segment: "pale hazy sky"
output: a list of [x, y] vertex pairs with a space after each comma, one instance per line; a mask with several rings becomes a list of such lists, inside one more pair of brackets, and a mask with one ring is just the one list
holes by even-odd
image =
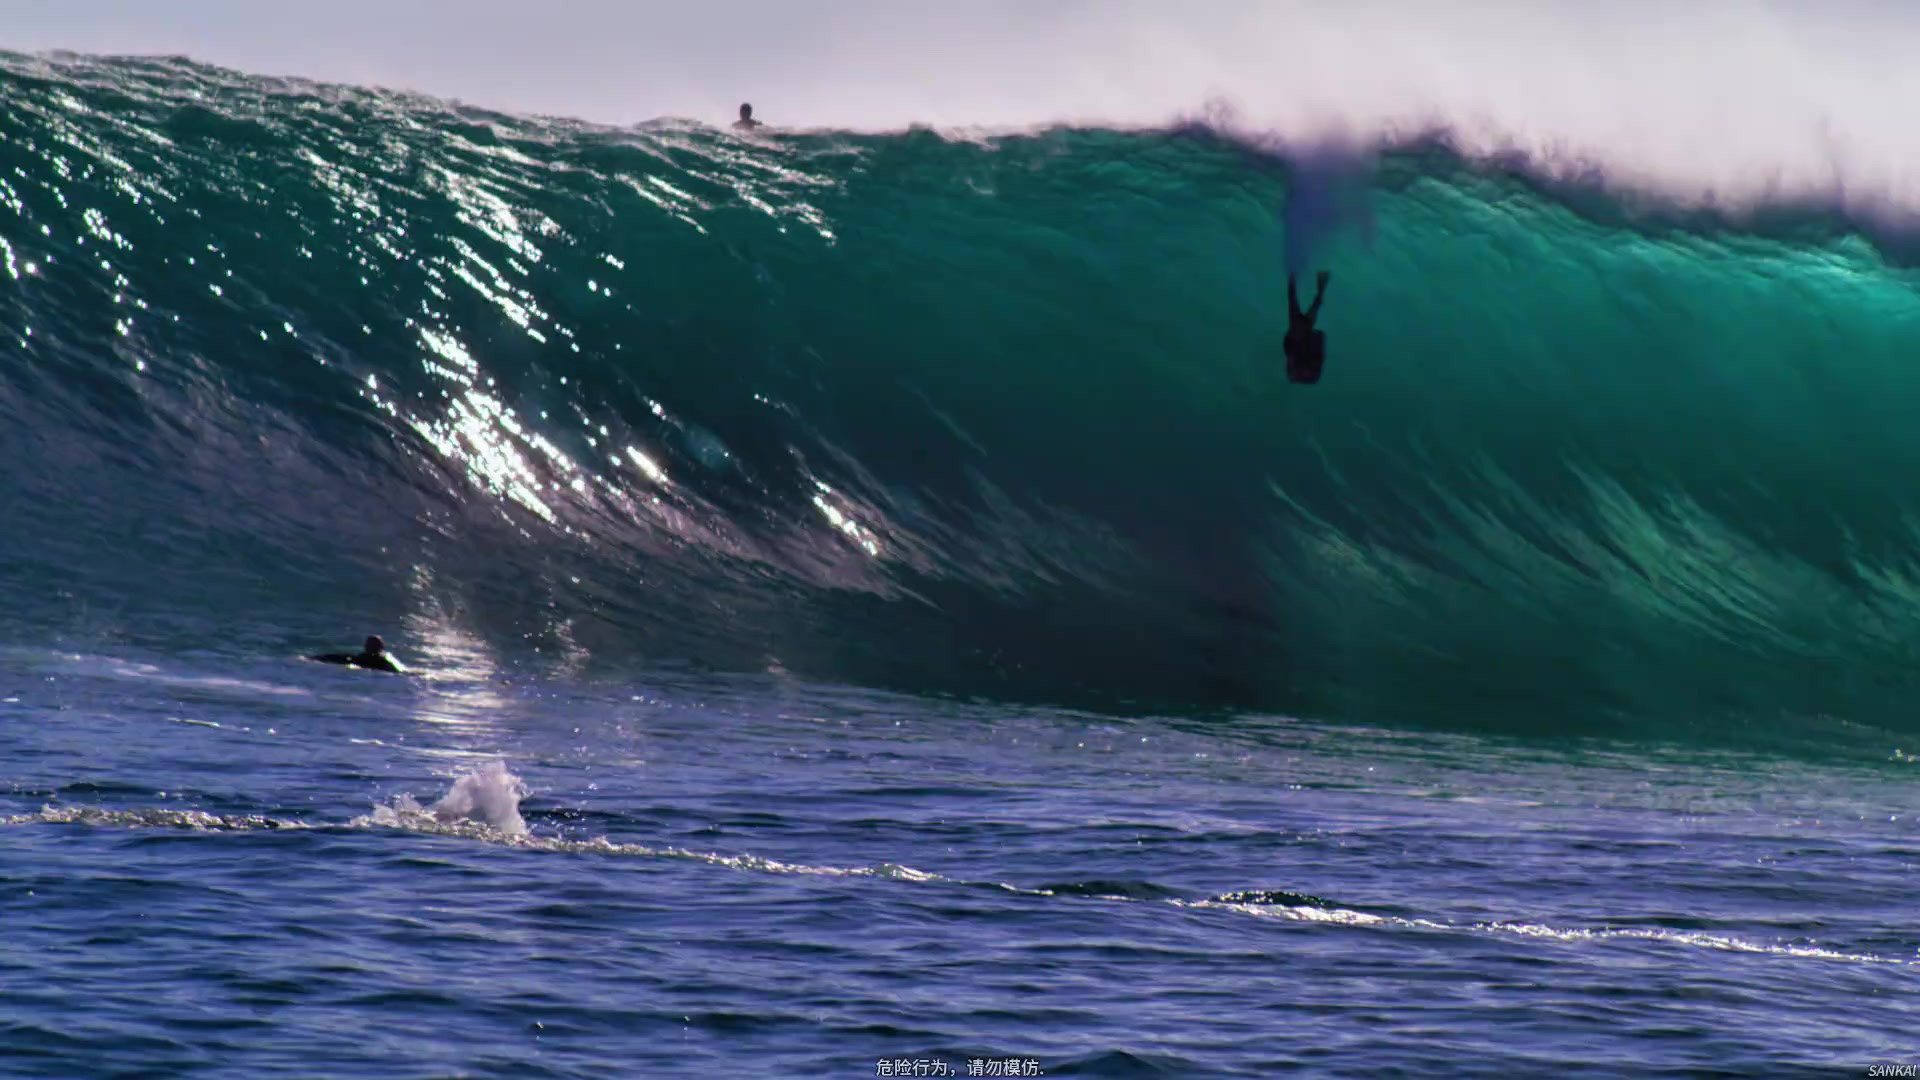
[[830, 0], [678, 0], [325, 0], [0, 0], [0, 48], [184, 54], [241, 70], [415, 89], [500, 108], [624, 123], [667, 115], [726, 121], [740, 100], [752, 100], [765, 120], [796, 125], [895, 127], [914, 121], [999, 126], [1063, 119], [1156, 124], [1225, 100], [1248, 126], [1299, 136], [1339, 125], [1363, 135], [1441, 121], [1486, 150], [1510, 144], [1544, 158], [1597, 158], [1632, 180], [1735, 196], [1777, 181], [1790, 188], [1849, 186], [1920, 208], [1920, 126], [1911, 116], [1920, 95], [1920, 64], [1908, 55], [1920, 37], [1920, 3], [1903, 0], [1614, 0], [1197, 0]]

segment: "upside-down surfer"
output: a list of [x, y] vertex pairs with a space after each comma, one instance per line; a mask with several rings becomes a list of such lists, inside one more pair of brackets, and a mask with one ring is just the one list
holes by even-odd
[[1287, 376], [1291, 382], [1311, 384], [1320, 380], [1325, 360], [1325, 332], [1314, 328], [1330, 277], [1329, 271], [1319, 271], [1316, 276], [1316, 295], [1305, 313], [1299, 305], [1294, 274], [1288, 274], [1289, 327], [1284, 340]]
[[383, 640], [377, 635], [371, 635], [366, 638], [362, 652], [357, 654], [343, 653], [330, 653], [311, 655], [310, 660], [392, 673], [405, 673], [406, 669], [386, 650]]

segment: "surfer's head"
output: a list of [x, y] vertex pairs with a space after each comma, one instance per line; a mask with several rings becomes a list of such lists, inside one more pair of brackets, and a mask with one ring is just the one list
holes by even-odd
[[364, 645], [364, 653], [371, 655], [382, 655], [384, 651], [384, 643], [379, 635], [371, 635], [366, 638]]
[[753, 110], [751, 103], [742, 103], [739, 107], [738, 113], [739, 117], [742, 121], [751, 121]]

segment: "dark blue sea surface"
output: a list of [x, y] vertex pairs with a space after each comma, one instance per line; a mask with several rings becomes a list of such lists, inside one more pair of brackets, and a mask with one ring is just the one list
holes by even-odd
[[[1920, 423], [1920, 232], [1804, 202], [1731, 218], [1525, 167], [1465, 160], [1429, 138], [1339, 160], [1221, 130], [733, 134], [670, 119], [622, 129], [503, 115], [405, 94], [250, 77], [181, 60], [0, 56], [0, 1076], [536, 1077], [998, 1075], [1110, 1076], [1791, 1075], [1920, 1062], [1920, 831]], [[1326, 380], [1291, 387], [1278, 357], [1287, 266], [1332, 266]], [[400, 678], [301, 661], [381, 633], [418, 675]]]
[[1796, 762], [1741, 753], [1370, 730], [1247, 715], [1222, 721], [947, 703], [761, 677], [685, 677], [621, 683], [510, 679], [471, 656], [459, 673], [412, 681], [313, 665], [13, 650], [0, 657], [0, 754], [9, 775], [0, 838], [0, 1073], [36, 1076], [874, 1076], [881, 1060], [1037, 1060], [1048, 1075], [1270, 1076], [1293, 1069], [1348, 1075], [1788, 1074], [1911, 1059], [1916, 992], [1911, 886], [1920, 854], [1909, 765]]

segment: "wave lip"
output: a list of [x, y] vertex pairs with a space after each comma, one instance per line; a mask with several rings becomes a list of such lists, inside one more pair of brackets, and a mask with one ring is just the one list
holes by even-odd
[[[1902, 46], [1920, 29], [1920, 17], [1900, 5], [1697, 5], [1667, 14], [1658, 34], [1638, 12], [1577, 5], [1536, 5], [1523, 12], [1350, 6], [1333, 13], [1248, 0], [1215, 4], [1202, 21], [1146, 3], [1109, 4], [1098, 19], [1014, 4], [940, 10], [857, 4], [822, 12], [759, 11], [756, 31], [802, 57], [833, 51], [855, 77], [821, 80], [816, 66], [728, 50], [692, 56], [670, 43], [733, 35], [732, 12], [678, 11], [665, 33], [658, 13], [611, 9], [574, 13], [562, 24], [511, 11], [475, 12], [460, 30], [476, 47], [446, 54], [447, 27], [373, 10], [391, 52], [370, 55], [362, 42], [341, 39], [338, 22], [232, 40], [205, 58], [227, 66], [424, 89], [521, 113], [585, 117], [620, 125], [659, 116], [731, 120], [738, 87], [752, 86], [763, 118], [798, 128], [898, 132], [916, 124], [1027, 130], [1064, 123], [1140, 130], [1197, 112], [1296, 141], [1338, 133], [1370, 143], [1398, 143], [1410, 132], [1444, 129], [1469, 157], [1520, 155], [1570, 174], [1603, 166], [1635, 187], [1725, 206], [1840, 192], [1912, 211], [1920, 199], [1909, 163], [1920, 156], [1920, 140], [1898, 104], [1920, 96], [1920, 82]], [[9, 57], [14, 70], [56, 69], [69, 78], [123, 78], [128, 71], [290, 93], [320, 93], [324, 84], [243, 76], [174, 58], [102, 60], [68, 54], [55, 58]], [[18, 28], [16, 42], [110, 52], [177, 37], [158, 17], [130, 11], [122, 21], [68, 26], [59, 40]], [[517, 57], [510, 76], [497, 63], [465, 64], [459, 58], [503, 55]], [[543, 58], [567, 56], [564, 71]]]

